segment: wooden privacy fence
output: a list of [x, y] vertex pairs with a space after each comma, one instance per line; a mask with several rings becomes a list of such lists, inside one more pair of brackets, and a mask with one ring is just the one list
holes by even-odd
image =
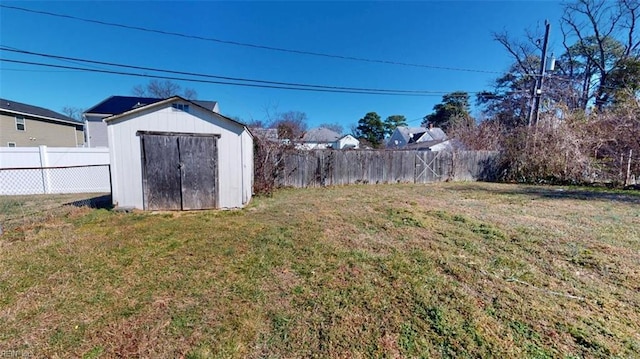
[[276, 185], [286, 187], [310, 187], [367, 183], [426, 183], [450, 180], [490, 180], [495, 178], [498, 152], [488, 151], [435, 152], [427, 151], [356, 151], [323, 150], [319, 151], [300, 151], [284, 152], [278, 162], [276, 177]]

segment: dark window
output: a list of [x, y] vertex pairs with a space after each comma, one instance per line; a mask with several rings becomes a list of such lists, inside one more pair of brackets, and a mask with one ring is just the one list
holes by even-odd
[[175, 103], [171, 105], [174, 109], [186, 112], [189, 112], [189, 106], [188, 104], [176, 103]]
[[15, 117], [16, 126], [16, 130], [21, 131], [25, 131], [26, 127], [25, 125], [25, 121], [24, 117]]
[[7, 143], [8, 147], [16, 147], [16, 143], [14, 142], [9, 142]]

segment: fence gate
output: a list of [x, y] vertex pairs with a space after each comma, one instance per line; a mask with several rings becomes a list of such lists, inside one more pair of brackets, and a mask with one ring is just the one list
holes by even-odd
[[[440, 157], [441, 151], [433, 152], [429, 151], [429, 152], [416, 152], [415, 179], [415, 183], [431, 182], [427, 178], [430, 172], [433, 174], [434, 179], [441, 177], [442, 176], [435, 171], [435, 162]], [[435, 156], [429, 160], [430, 155], [435, 153]]]
[[143, 183], [144, 208], [148, 210], [183, 210], [216, 208], [218, 203], [217, 136], [213, 135], [162, 133], [146, 133], [140, 133], [142, 145]]

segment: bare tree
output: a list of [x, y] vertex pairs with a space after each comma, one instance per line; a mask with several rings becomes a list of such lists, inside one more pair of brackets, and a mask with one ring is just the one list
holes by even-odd
[[448, 132], [449, 138], [454, 138], [461, 143], [463, 148], [467, 150], [490, 150], [494, 151], [501, 150], [501, 141], [508, 132], [505, 127], [504, 123], [492, 119], [482, 121], [478, 124], [469, 123], [464, 121], [454, 121]]
[[[533, 33], [528, 32], [519, 39], [512, 39], [505, 33], [493, 34], [495, 38], [514, 59], [514, 63], [507, 73], [497, 79], [495, 91], [480, 94], [478, 98], [493, 123], [486, 121], [475, 127], [455, 127], [451, 133], [469, 148], [485, 148], [500, 149], [502, 153], [502, 171], [504, 179], [532, 182], [556, 181], [560, 182], [605, 181], [612, 183], [625, 183], [631, 173], [640, 172], [640, 164], [630, 160], [640, 152], [640, 38], [637, 25], [640, 14], [640, 0], [576, 0], [564, 4], [564, 13], [559, 26], [564, 52], [557, 61], [556, 71], [545, 76], [544, 101], [541, 120], [534, 129], [512, 120], [520, 117], [529, 104], [531, 84], [541, 61], [538, 43]], [[497, 134], [496, 141], [478, 143], [475, 139]], [[590, 104], [595, 104], [596, 111], [585, 111]]]
[[296, 140], [302, 137], [302, 136], [307, 129], [307, 117], [306, 113], [298, 111], [290, 111], [277, 114], [275, 119], [269, 127], [278, 129], [278, 137], [282, 139]]
[[66, 106], [62, 108], [62, 113], [71, 118], [77, 121], [82, 121], [82, 114], [84, 111], [82, 108], [69, 106]]
[[[589, 103], [594, 103], [599, 110], [616, 101], [616, 97], [627, 93], [619, 90], [619, 87], [632, 88], [637, 76], [630, 77], [628, 69], [634, 69], [639, 55], [640, 45], [637, 22], [640, 11], [640, 4], [638, 0], [577, 0], [564, 4], [564, 13], [559, 26], [564, 52], [559, 58], [554, 72], [545, 76], [543, 111], [552, 112], [558, 110], [565, 111], [586, 110]], [[487, 115], [497, 118], [509, 125], [521, 124], [524, 115], [531, 106], [532, 90], [541, 60], [541, 38], [535, 31], [527, 30], [521, 38], [512, 38], [505, 32], [493, 33], [494, 40], [501, 44], [514, 60], [514, 64], [507, 73], [496, 80], [494, 90], [478, 94], [478, 103], [483, 106]]]
[[267, 127], [275, 121], [280, 113], [278, 109], [279, 107], [278, 103], [269, 102], [269, 103], [262, 105], [262, 109], [264, 113], [264, 120], [260, 121], [264, 123], [264, 127]]
[[257, 120], [253, 119], [251, 122], [255, 127], [270, 128], [278, 129], [278, 138], [283, 139], [288, 139], [294, 141], [300, 138], [307, 129], [307, 117], [306, 113], [299, 111], [294, 111], [280, 112], [277, 103], [270, 103], [263, 106], [264, 116], [264, 120]]
[[183, 92], [183, 97], [186, 99], [192, 100], [197, 99], [197, 93], [194, 89], [190, 88], [185, 88]]
[[492, 35], [494, 40], [501, 44], [510, 55], [514, 58], [516, 65], [515, 70], [524, 75], [534, 76], [537, 71], [539, 65], [530, 59], [537, 56], [533, 54], [536, 52], [539, 41], [536, 39], [531, 30], [526, 30], [526, 36], [529, 41], [523, 41], [511, 38], [506, 31], [500, 32], [494, 32]]
[[168, 80], [161, 81], [155, 79], [150, 81], [147, 85], [137, 85], [132, 89], [132, 93], [136, 96], [144, 97], [167, 98], [174, 96], [180, 96], [190, 100], [197, 99], [197, 92], [191, 88], [186, 88], [182, 91], [182, 87], [178, 84]]
[[495, 80], [493, 91], [486, 91], [478, 94], [477, 101], [479, 105], [483, 106], [486, 114], [512, 127], [527, 123], [527, 116], [532, 105], [533, 89], [541, 60], [540, 56], [541, 36], [530, 30], [526, 30], [524, 40], [511, 37], [506, 31], [492, 33], [493, 39], [502, 45], [515, 61], [505, 74]]
[[319, 127], [328, 129], [333, 131], [339, 134], [342, 134], [343, 132], [343, 126], [338, 123], [323, 123], [319, 125]]
[[[248, 122], [247, 121], [247, 126], [251, 128], [267, 128], [268, 126], [266, 122], [262, 120], [258, 120], [252, 119]], [[243, 122], [241, 121], [240, 121], [238, 122]]]
[[[640, 44], [637, 27], [637, 23], [640, 13], [640, 2], [636, 0], [618, 0], [614, 1], [598, 0], [578, 0], [574, 2], [565, 4], [565, 10], [562, 20], [562, 27], [565, 47], [569, 53], [573, 53], [573, 58], [580, 57], [586, 69], [583, 85], [583, 91], [589, 92], [591, 81], [595, 81], [593, 93], [596, 107], [600, 109], [611, 100], [612, 92], [608, 85], [608, 76], [614, 71], [627, 59], [637, 55]], [[573, 48], [565, 46], [568, 37], [578, 38]]]

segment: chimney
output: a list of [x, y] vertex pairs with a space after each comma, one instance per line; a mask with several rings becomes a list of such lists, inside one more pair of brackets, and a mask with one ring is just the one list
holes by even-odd
[[429, 128], [430, 130], [433, 129], [433, 123], [429, 123]]

